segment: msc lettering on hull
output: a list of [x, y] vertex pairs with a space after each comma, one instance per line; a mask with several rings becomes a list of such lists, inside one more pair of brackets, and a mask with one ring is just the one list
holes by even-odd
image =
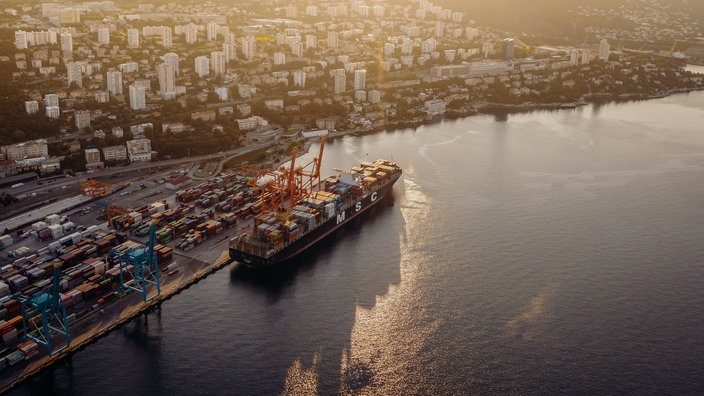
[[[346, 211], [344, 211], [336, 215], [337, 224], [339, 224], [344, 221], [346, 220]], [[363, 206], [362, 201], [360, 201], [356, 203], [355, 208], [355, 212], [359, 212], [362, 208]], [[371, 194], [371, 202], [373, 202], [377, 199], [378, 195], [376, 191]]]

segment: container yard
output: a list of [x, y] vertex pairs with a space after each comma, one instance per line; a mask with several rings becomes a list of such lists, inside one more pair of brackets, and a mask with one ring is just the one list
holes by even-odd
[[94, 200], [61, 213], [53, 213], [0, 237], [0, 384], [0, 391], [4, 391], [158, 304], [230, 262], [226, 244], [230, 238], [252, 224], [253, 218], [262, 211], [255, 179], [231, 171], [203, 182], [181, 181], [181, 189], [169, 191], [158, 181], [141, 182], [138, 188], [129, 187], [120, 193]]

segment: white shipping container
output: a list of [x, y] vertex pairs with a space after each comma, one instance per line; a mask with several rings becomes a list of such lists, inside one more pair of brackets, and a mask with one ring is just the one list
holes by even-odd
[[72, 233], [70, 236], [72, 240], [73, 244], [76, 244], [80, 242], [81, 240], [81, 234], [78, 232], [74, 232], [76, 233]]
[[58, 241], [57, 241], [50, 243], [48, 246], [49, 251], [53, 253], [57, 251], [61, 246], [61, 243]]
[[93, 237], [95, 237], [95, 235], [99, 230], [98, 226], [94, 225], [92, 225], [88, 227], [86, 231], [90, 232], [90, 235]]
[[10, 246], [13, 242], [13, 240], [11, 236], [9, 235], [4, 235], [0, 236], [0, 243], [3, 248], [6, 247]]
[[46, 216], [46, 221], [51, 225], [59, 224], [60, 222], [60, 216], [56, 214], [53, 214]]
[[37, 232], [43, 229], [47, 228], [47, 224], [43, 221], [39, 221], [32, 224], [32, 230], [37, 231]]
[[107, 269], [107, 263], [103, 261], [99, 261], [95, 263], [94, 262], [93, 267], [95, 271], [95, 274], [99, 274], [101, 275], [105, 274], [105, 273]]
[[51, 232], [53, 239], [57, 239], [62, 237], [64, 235], [64, 231], [62, 226], [58, 224], [53, 224], [48, 227]]

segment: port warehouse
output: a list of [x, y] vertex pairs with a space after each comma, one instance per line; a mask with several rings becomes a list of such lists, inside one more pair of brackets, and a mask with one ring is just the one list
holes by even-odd
[[[11, 370], [13, 365], [19, 367], [46, 353], [43, 347], [25, 337], [19, 295], [30, 298], [48, 292], [52, 285], [53, 266], [59, 262], [61, 269], [59, 297], [65, 305], [69, 327], [83, 320], [89, 320], [90, 314], [121, 298], [119, 260], [114, 253], [124, 252], [141, 245], [140, 241], [148, 234], [152, 223], [156, 225], [154, 250], [158, 264], [163, 272], [172, 273], [179, 270], [172, 260], [174, 248], [185, 252], [237, 225], [239, 220], [248, 219], [260, 213], [261, 205], [259, 194], [248, 177], [230, 172], [192, 187], [177, 191], [173, 207], [164, 199], [131, 208], [108, 208], [109, 227], [73, 223], [65, 216], [53, 214], [33, 223], [29, 227], [1, 237], [0, 274], [0, 370]], [[40, 316], [28, 311], [28, 317], [41, 326]]]

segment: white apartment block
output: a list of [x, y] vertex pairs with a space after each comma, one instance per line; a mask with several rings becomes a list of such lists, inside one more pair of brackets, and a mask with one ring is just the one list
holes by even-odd
[[133, 140], [126, 141], [127, 147], [127, 152], [130, 162], [146, 162], [151, 161], [151, 143], [149, 139], [137, 139]]
[[134, 110], [146, 110], [146, 89], [143, 85], [131, 84], [129, 87], [129, 96], [130, 108]]
[[33, 100], [31, 101], [25, 101], [25, 110], [28, 115], [30, 115], [38, 113], [39, 109], [39, 104], [37, 101]]
[[199, 56], [195, 58], [195, 66], [194, 64], [195, 73], [200, 77], [208, 76], [210, 71], [210, 61], [208, 57], [204, 56]]
[[121, 145], [115, 146], [109, 146], [103, 148], [103, 156], [105, 161], [122, 161], [127, 159], [127, 151], [125, 146]]
[[106, 75], [107, 85], [108, 92], [109, 92], [113, 95], [123, 95], [123, 85], [122, 72], [118, 71], [108, 71]]

